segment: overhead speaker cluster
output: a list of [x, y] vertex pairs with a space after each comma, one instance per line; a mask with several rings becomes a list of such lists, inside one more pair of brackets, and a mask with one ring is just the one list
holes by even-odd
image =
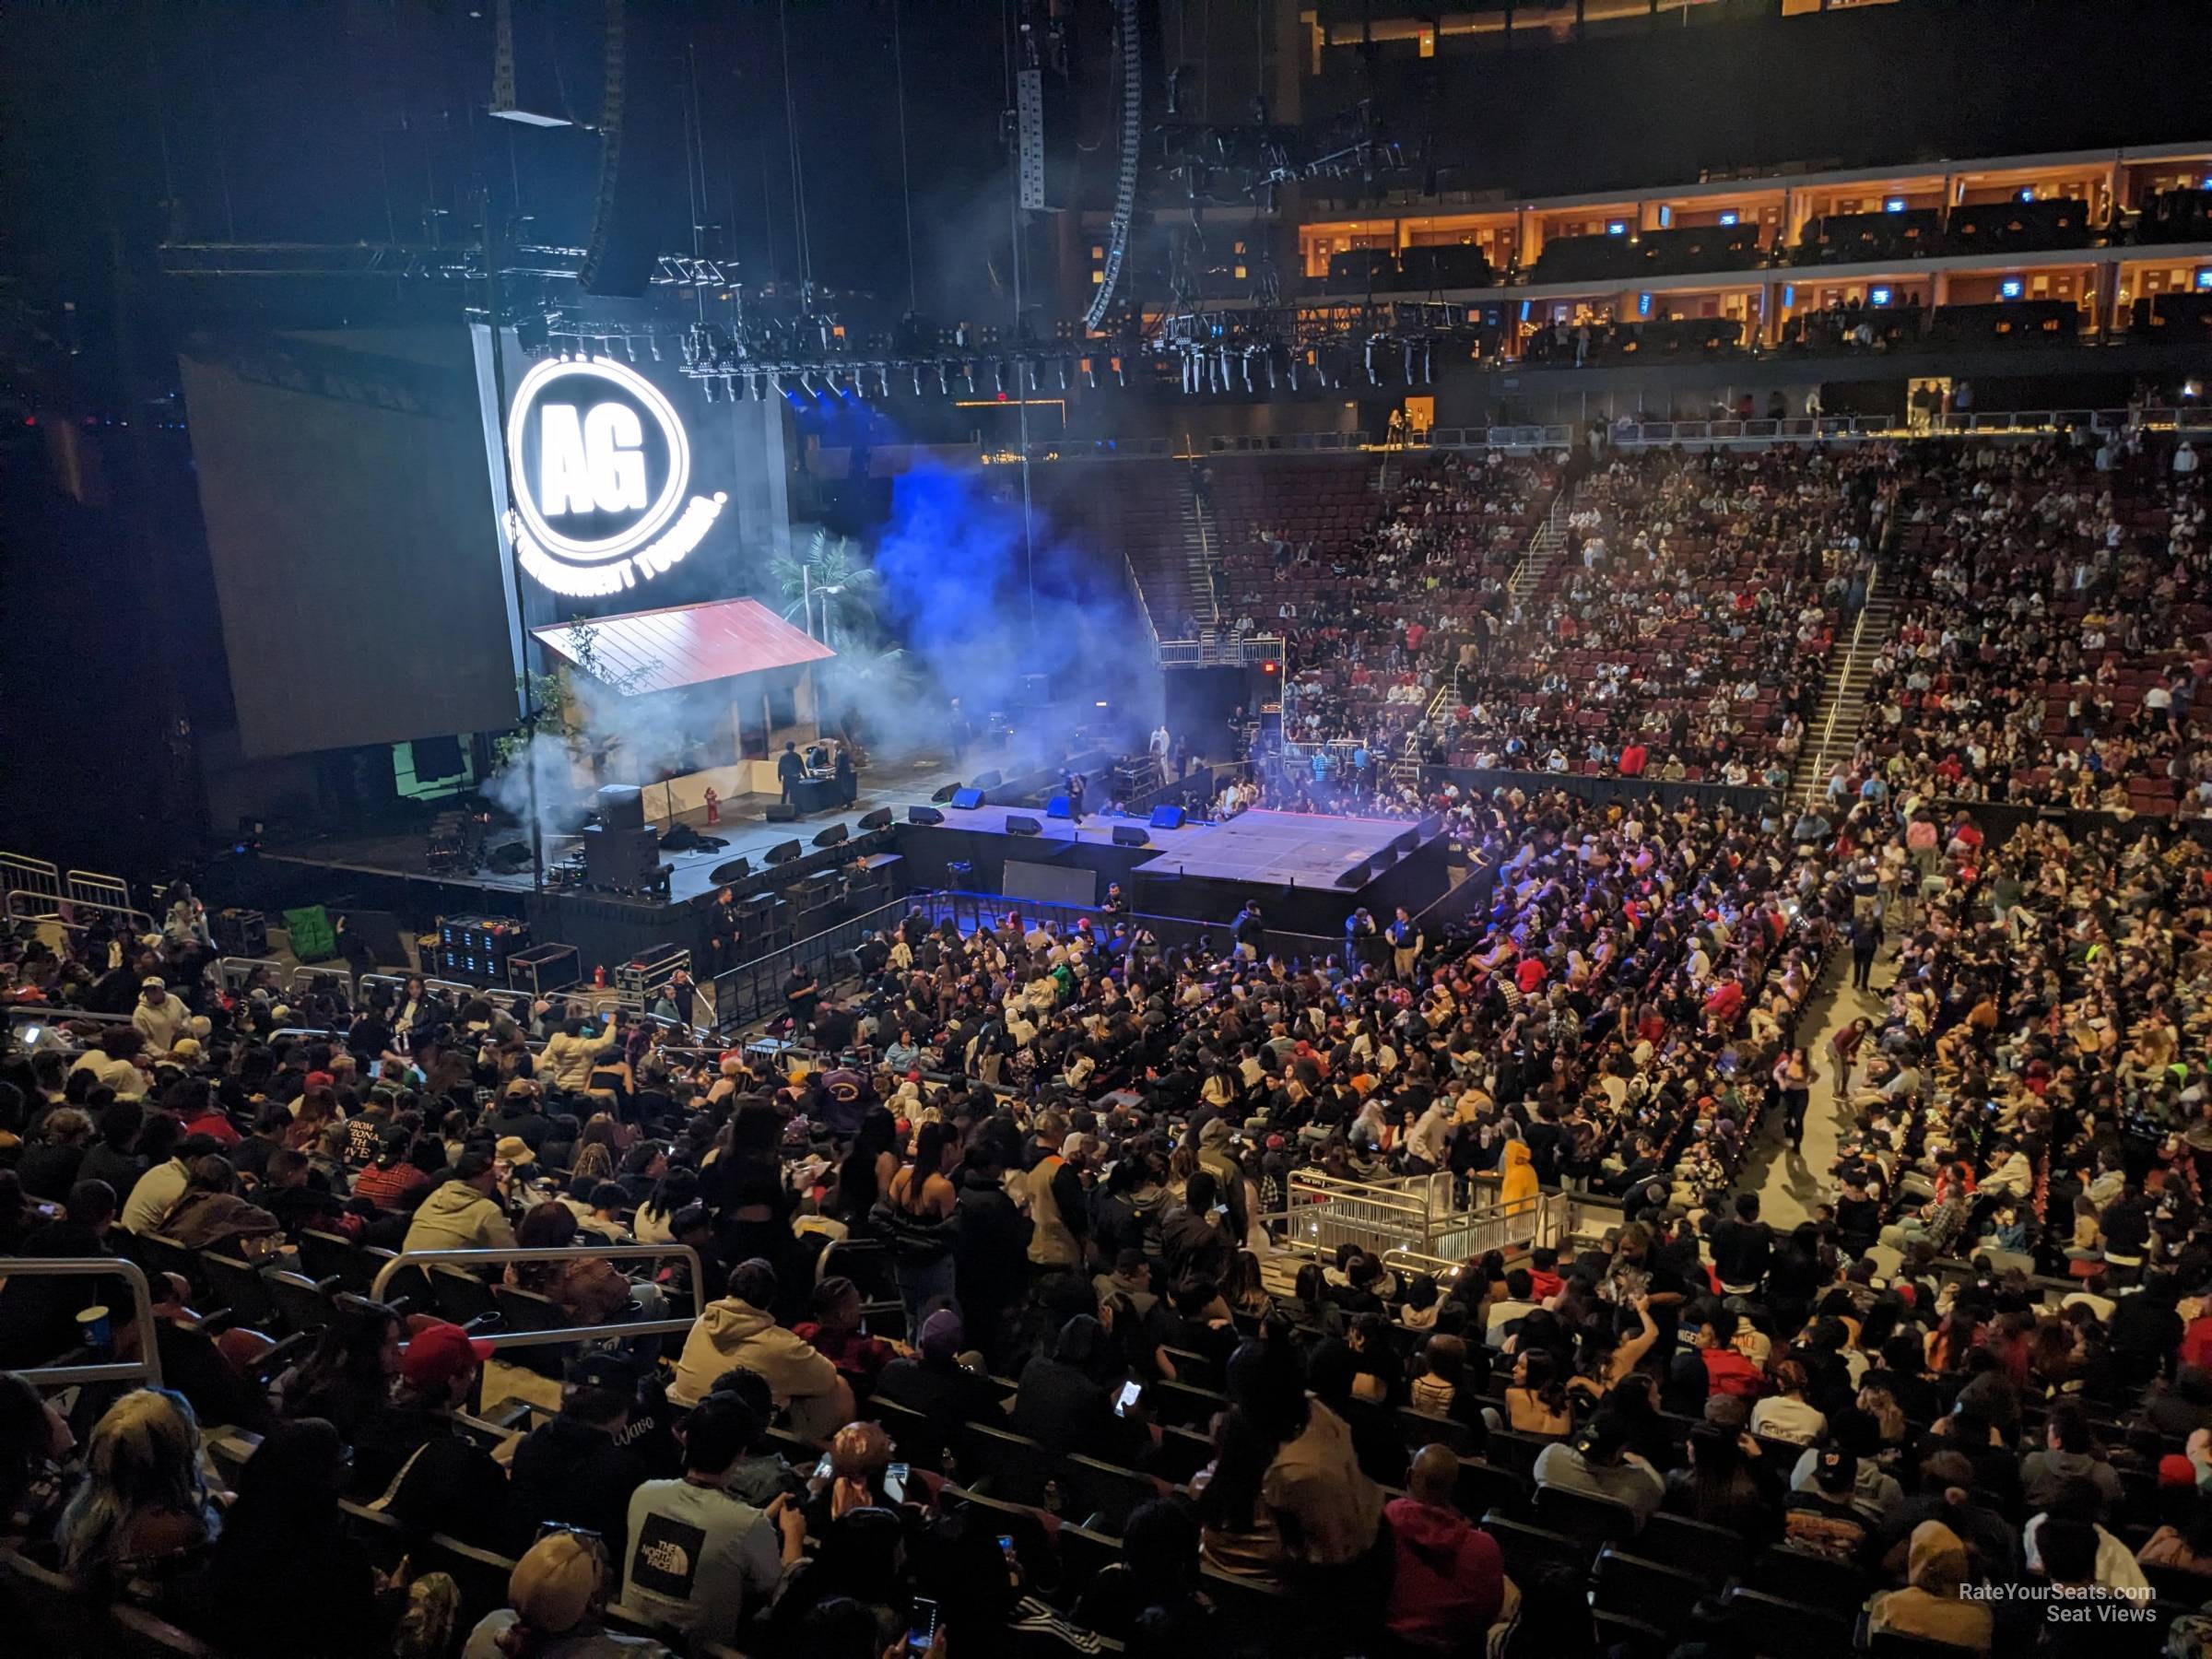
[[578, 279], [584, 292], [599, 295], [638, 296], [644, 294], [664, 244], [674, 245], [677, 200], [673, 188], [675, 178], [688, 175], [682, 140], [684, 21], [689, 9], [657, 0], [608, 0], [600, 131], [600, 165], [593, 225]]

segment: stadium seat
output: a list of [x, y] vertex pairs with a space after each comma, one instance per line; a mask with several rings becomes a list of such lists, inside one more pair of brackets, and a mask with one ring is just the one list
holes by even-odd
[[1553, 1487], [1537, 1486], [1534, 1510], [1538, 1524], [1575, 1538], [1593, 1556], [1600, 1546], [1631, 1539], [1639, 1530], [1635, 1511], [1626, 1504], [1609, 1499]]

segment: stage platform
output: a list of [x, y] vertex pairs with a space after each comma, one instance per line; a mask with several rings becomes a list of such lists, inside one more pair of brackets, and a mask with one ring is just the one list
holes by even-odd
[[1406, 821], [1304, 814], [1253, 809], [1219, 824], [1189, 827], [1181, 831], [1151, 830], [1162, 852], [1135, 869], [1138, 875], [1241, 882], [1255, 886], [1335, 886], [1345, 872], [1368, 863], [1406, 837], [1408, 851], [1419, 839], [1415, 826]]

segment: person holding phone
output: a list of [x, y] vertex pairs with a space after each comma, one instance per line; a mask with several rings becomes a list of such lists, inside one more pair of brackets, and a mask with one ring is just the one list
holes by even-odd
[[761, 1511], [724, 1489], [731, 1470], [742, 1458], [759, 1426], [750, 1408], [735, 1395], [714, 1394], [703, 1401], [686, 1422], [682, 1477], [644, 1482], [632, 1496], [628, 1514], [629, 1546], [619, 1602], [659, 1628], [702, 1641], [730, 1641], [747, 1612], [772, 1600], [801, 1559], [806, 1524], [798, 1505], [781, 1495]]

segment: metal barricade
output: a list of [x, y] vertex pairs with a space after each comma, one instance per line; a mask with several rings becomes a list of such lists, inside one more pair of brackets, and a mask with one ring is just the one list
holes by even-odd
[[14, 853], [0, 853], [0, 898], [5, 900], [9, 916], [17, 916], [16, 894], [25, 893], [40, 900], [39, 910], [51, 914], [65, 894], [59, 867], [48, 861]]
[[124, 910], [134, 909], [128, 882], [117, 876], [70, 868], [64, 876], [65, 890], [70, 900]]
[[[703, 1308], [712, 1288], [701, 1284], [703, 1269], [696, 1249], [678, 1244], [605, 1244], [584, 1247], [461, 1249], [404, 1252], [382, 1266], [371, 1284], [371, 1299], [382, 1301], [395, 1276], [406, 1267], [445, 1263], [465, 1268], [526, 1262], [575, 1260], [681, 1259], [688, 1263], [695, 1303]], [[675, 1319], [638, 1320], [587, 1326], [470, 1335], [498, 1351], [509, 1348], [602, 1342], [611, 1338], [686, 1334], [694, 1325], [694, 1315]]]
[[163, 1385], [149, 1287], [146, 1273], [135, 1264], [121, 1257], [0, 1258], [0, 1281], [15, 1277], [121, 1277], [129, 1285], [134, 1300], [133, 1322], [137, 1336], [138, 1358], [134, 1360], [100, 1361], [88, 1364], [29, 1367], [16, 1373], [41, 1388], [102, 1383], [140, 1383], [154, 1389]]
[[272, 959], [257, 959], [226, 957], [218, 959], [216, 966], [225, 990], [235, 991], [245, 984], [258, 970], [267, 969], [281, 987], [286, 971], [284, 964]]

